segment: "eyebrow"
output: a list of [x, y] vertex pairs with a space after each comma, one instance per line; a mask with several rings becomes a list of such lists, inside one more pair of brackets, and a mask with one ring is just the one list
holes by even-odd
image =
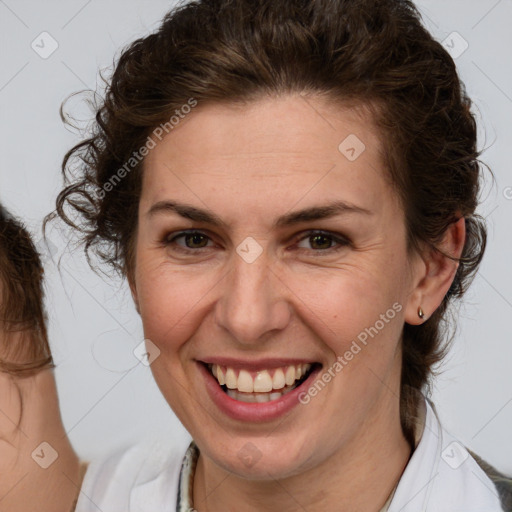
[[284, 215], [276, 220], [273, 227], [285, 227], [295, 225], [301, 223], [325, 219], [345, 214], [356, 213], [370, 215], [374, 214], [371, 211], [361, 207], [341, 201], [338, 201], [322, 206], [316, 206], [293, 212]]
[[212, 212], [195, 207], [186, 204], [168, 201], [160, 201], [151, 206], [147, 214], [150, 217], [162, 213], [176, 213], [182, 217], [193, 221], [206, 223], [215, 226], [227, 228], [227, 224], [222, 219]]
[[[330, 218], [341, 215], [355, 213], [368, 215], [372, 215], [373, 211], [342, 201], [335, 201], [335, 202], [320, 206], [315, 206], [297, 211], [288, 213], [278, 218], [273, 224], [272, 228], [280, 228], [292, 226], [297, 224]], [[169, 201], [161, 201], [154, 204], [147, 213], [149, 217], [163, 213], [175, 213], [184, 218], [194, 221], [209, 224], [213, 226], [227, 228], [227, 223], [214, 213], [208, 210], [181, 203]]]

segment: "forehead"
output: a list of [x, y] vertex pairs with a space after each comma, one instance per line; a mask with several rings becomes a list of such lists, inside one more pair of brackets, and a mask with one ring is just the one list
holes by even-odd
[[363, 109], [332, 104], [318, 97], [286, 96], [277, 98], [268, 98], [245, 104], [213, 104], [199, 105], [165, 136], [148, 155], [145, 160], [142, 201], [149, 202], [164, 200], [180, 191], [192, 200], [215, 194], [233, 199], [258, 196], [259, 202], [295, 200], [301, 195], [317, 201], [319, 196], [344, 192], [348, 201], [365, 196], [368, 203], [375, 202], [382, 193], [385, 186], [381, 141], [370, 114]]

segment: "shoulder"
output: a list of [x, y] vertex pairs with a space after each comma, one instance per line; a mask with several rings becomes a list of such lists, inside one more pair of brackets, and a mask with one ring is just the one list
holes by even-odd
[[75, 512], [90, 512], [100, 510], [104, 512], [159, 510], [163, 508], [164, 504], [175, 503], [177, 498], [179, 477], [182, 461], [191, 439], [160, 438], [143, 440], [134, 445], [119, 449], [106, 457], [94, 460], [88, 465]]
[[503, 509], [508, 512], [512, 510], [512, 477], [504, 474], [499, 471], [472, 451], [468, 451], [495, 486], [500, 497]]
[[442, 427], [434, 407], [430, 402], [425, 401], [426, 411], [422, 436], [403, 474], [390, 507], [389, 512], [416, 512], [420, 510], [430, 512], [502, 512], [503, 510], [497, 490], [489, 477], [461, 442]]

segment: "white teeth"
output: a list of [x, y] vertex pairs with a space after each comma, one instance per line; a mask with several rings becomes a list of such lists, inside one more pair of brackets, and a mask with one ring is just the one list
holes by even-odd
[[230, 389], [236, 389], [237, 387], [237, 380], [238, 380], [234, 370], [232, 368], [228, 368], [225, 375], [225, 385]]
[[237, 399], [238, 394], [237, 391], [236, 391], [229, 389], [227, 391], [228, 396], [229, 396], [234, 399]]
[[285, 376], [285, 381], [286, 385], [292, 385], [295, 381], [296, 380], [295, 375], [296, 375], [295, 368], [294, 366], [289, 366], [286, 371]]
[[228, 389], [226, 393], [233, 399], [239, 401], [249, 403], [267, 403], [265, 402], [276, 400], [293, 389], [294, 388], [287, 388], [287, 389], [270, 393], [248, 393], [240, 392], [236, 390]]
[[213, 366], [216, 367], [216, 372], [214, 375], [217, 379], [220, 385], [224, 385], [225, 383], [225, 378], [224, 374], [219, 366], [215, 365]]
[[239, 391], [251, 393], [255, 390], [256, 381], [254, 383], [250, 373], [245, 370], [240, 370], [238, 378], [238, 383], [237, 387]]
[[275, 372], [273, 377], [272, 384], [273, 389], [280, 389], [284, 388], [286, 384], [285, 380], [285, 376], [283, 370], [279, 368]]
[[268, 402], [270, 398], [270, 394], [268, 393], [259, 393], [254, 395], [257, 403], [261, 403]]
[[273, 386], [272, 379], [268, 371], [264, 370], [257, 373], [256, 377], [254, 379], [254, 392], [258, 392], [263, 393], [271, 391]]
[[240, 401], [244, 401], [250, 403], [254, 403], [257, 401], [256, 396], [255, 394], [251, 393], [237, 393], [237, 395], [236, 399]]
[[[242, 396], [241, 400], [249, 402], [274, 400], [273, 396], [277, 396], [276, 390], [281, 390], [290, 391], [285, 387], [291, 387], [310, 370], [311, 364], [307, 363], [287, 366], [273, 370], [261, 370], [256, 372], [252, 372], [243, 369], [238, 371], [230, 367], [224, 368], [219, 365], [215, 364], [211, 366], [211, 373], [217, 380], [221, 386], [225, 385], [228, 389], [229, 396]], [[256, 398], [253, 399], [247, 395], [255, 393]], [[283, 394], [279, 392], [279, 397]]]

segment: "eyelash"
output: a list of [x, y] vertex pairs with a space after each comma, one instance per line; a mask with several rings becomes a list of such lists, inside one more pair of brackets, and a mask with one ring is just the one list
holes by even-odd
[[[347, 238], [326, 231], [318, 230], [310, 230], [310, 231], [303, 233], [301, 237], [296, 240], [295, 244], [299, 243], [309, 238], [316, 236], [321, 236], [331, 240], [332, 242], [337, 244], [336, 246], [325, 249], [311, 249], [311, 251], [320, 255], [323, 253], [330, 253], [338, 251], [351, 244]], [[186, 248], [176, 244], [176, 240], [183, 238], [188, 235], [200, 235], [212, 240], [208, 235], [201, 231], [195, 230], [190, 230], [188, 231], [182, 231], [171, 237], [167, 236], [162, 240], [162, 244], [167, 247], [173, 245], [180, 252], [187, 254], [197, 253], [203, 249], [207, 249], [210, 247], [203, 247], [194, 249], [190, 248]], [[307, 249], [299, 248], [298, 250], [309, 250]]]

